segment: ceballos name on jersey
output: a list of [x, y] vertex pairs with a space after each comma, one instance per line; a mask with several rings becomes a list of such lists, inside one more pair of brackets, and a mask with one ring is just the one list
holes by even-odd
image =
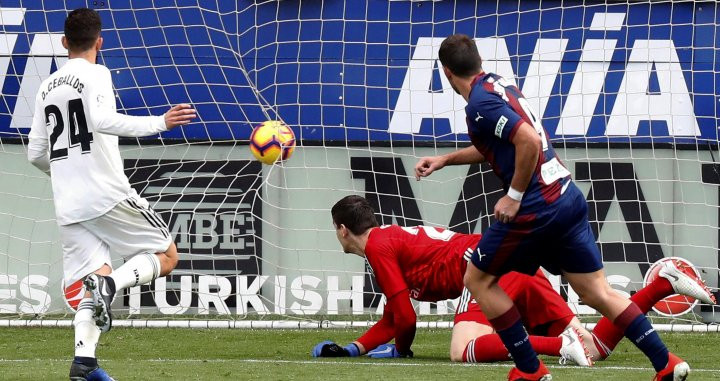
[[48, 82], [47, 89], [42, 89], [41, 96], [43, 101], [47, 95], [54, 89], [63, 85], [67, 85], [70, 86], [78, 92], [78, 94], [81, 94], [84, 87], [84, 85], [80, 80], [80, 79], [71, 74], [69, 74], [64, 76], [53, 79], [53, 81]]

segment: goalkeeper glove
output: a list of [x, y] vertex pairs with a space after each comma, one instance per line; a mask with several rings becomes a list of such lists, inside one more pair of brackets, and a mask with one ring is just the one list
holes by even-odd
[[341, 347], [337, 344], [331, 341], [323, 341], [315, 346], [312, 351], [312, 357], [354, 357], [359, 356], [359, 350], [357, 346], [353, 343], [349, 344], [345, 347]]
[[390, 358], [409, 357], [413, 357], [413, 353], [410, 349], [405, 353], [398, 352], [396, 346], [393, 344], [382, 344], [373, 350], [368, 352], [367, 355], [371, 358]]

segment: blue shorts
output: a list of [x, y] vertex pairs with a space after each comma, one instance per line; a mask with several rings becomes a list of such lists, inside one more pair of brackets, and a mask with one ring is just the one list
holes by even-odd
[[484, 233], [476, 249], [473, 253], [471, 260], [474, 265], [484, 272], [499, 276], [511, 271], [533, 274], [541, 266], [553, 274], [564, 272], [577, 273], [591, 273], [603, 268], [601, 255], [589, 223], [587, 203], [581, 191], [572, 182], [561, 197], [540, 213], [528, 215], [520, 215], [511, 223], [494, 222]]

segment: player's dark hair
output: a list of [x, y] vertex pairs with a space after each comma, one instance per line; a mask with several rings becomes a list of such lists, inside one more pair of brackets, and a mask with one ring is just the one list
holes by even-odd
[[379, 226], [372, 207], [367, 200], [363, 197], [355, 195], [351, 195], [343, 198], [336, 203], [331, 209], [331, 213], [333, 221], [336, 226], [345, 225], [353, 234], [358, 235], [362, 234], [370, 228]]
[[69, 50], [76, 51], [84, 51], [90, 49], [95, 43], [101, 31], [101, 22], [100, 15], [94, 10], [86, 8], [79, 8], [70, 12], [64, 23], [64, 32]]
[[464, 34], [453, 34], [445, 39], [441, 44], [439, 51], [439, 58], [443, 66], [449, 69], [455, 75], [461, 77], [468, 77], [478, 73], [482, 70], [481, 67], [482, 61], [475, 43], [471, 38]]

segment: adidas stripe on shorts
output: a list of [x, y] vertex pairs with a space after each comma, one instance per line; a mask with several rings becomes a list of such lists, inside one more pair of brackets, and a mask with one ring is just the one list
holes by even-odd
[[105, 214], [96, 218], [72, 224], [59, 226], [63, 252], [64, 285], [68, 285], [97, 270], [105, 264], [111, 265], [111, 253], [113, 258], [128, 258], [137, 254], [149, 252], [153, 253], [166, 251], [172, 242], [171, 236], [167, 225], [156, 212], [149, 207], [149, 203], [144, 199], [138, 196], [132, 196], [118, 204]]

